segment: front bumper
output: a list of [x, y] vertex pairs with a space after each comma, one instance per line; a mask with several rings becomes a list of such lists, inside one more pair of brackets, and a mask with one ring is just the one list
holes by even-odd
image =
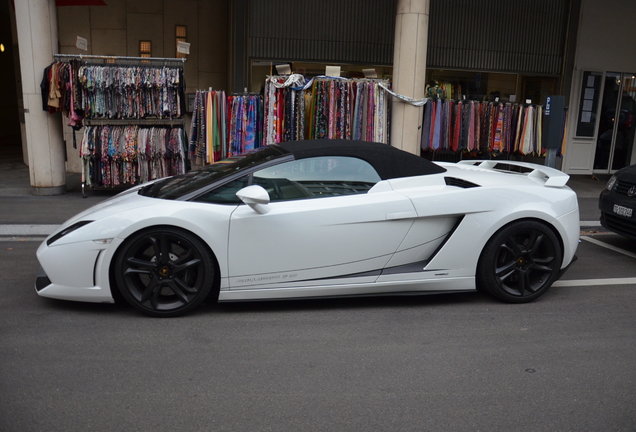
[[58, 246], [48, 246], [45, 241], [39, 247], [37, 255], [41, 268], [35, 279], [35, 290], [38, 295], [44, 297], [65, 300], [102, 303], [115, 303], [111, 294], [108, 277], [108, 260], [105, 256], [107, 251], [93, 242], [81, 242]]
[[[636, 198], [624, 196], [607, 191], [603, 191], [600, 196], [599, 201], [599, 208], [601, 212], [601, 216], [600, 221], [602, 226], [614, 232], [636, 240]], [[631, 217], [625, 215], [631, 213]]]
[[48, 286], [52, 284], [50, 280], [42, 268], [41, 267], [36, 278], [35, 285], [36, 292], [40, 293], [39, 292]]
[[38, 295], [44, 297], [65, 300], [98, 303], [114, 303], [114, 300], [109, 291], [98, 286], [88, 287], [75, 287], [67, 286], [51, 283], [51, 281], [42, 268], [35, 279], [35, 289]]

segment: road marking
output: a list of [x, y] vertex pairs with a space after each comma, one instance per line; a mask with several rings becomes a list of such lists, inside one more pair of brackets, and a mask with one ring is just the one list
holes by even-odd
[[583, 236], [579, 239], [584, 240], [589, 242], [625, 255], [634, 258], [636, 258], [636, 254], [618, 247], [605, 243], [594, 238], [589, 237], [585, 236]]
[[39, 237], [0, 237], [0, 242], [19, 242], [34, 241], [41, 242], [47, 238], [47, 236], [43, 236]]
[[33, 224], [7, 224], [5, 225], [0, 225], [0, 235], [7, 236], [39, 236], [43, 235], [48, 236], [53, 232], [61, 226], [59, 225]]
[[573, 287], [596, 286], [624, 285], [636, 284], [636, 277], [632, 277], [630, 278], [612, 278], [596, 279], [574, 280], [560, 280], [555, 282], [552, 286], [557, 287]]
[[583, 227], [598, 227], [602, 226], [600, 222], [601, 221], [580, 221], [580, 226]]

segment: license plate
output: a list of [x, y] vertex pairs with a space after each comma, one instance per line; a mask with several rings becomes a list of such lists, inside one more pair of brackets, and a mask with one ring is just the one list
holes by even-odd
[[613, 205], [613, 212], [618, 215], [626, 217], [632, 217], [633, 211], [633, 209], [622, 206], [617, 205]]

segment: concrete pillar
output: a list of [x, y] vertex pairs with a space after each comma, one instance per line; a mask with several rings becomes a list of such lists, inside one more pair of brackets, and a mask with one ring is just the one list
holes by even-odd
[[[393, 89], [396, 93], [416, 99], [422, 99], [425, 94], [425, 85], [426, 59], [428, 35], [429, 8], [430, 0], [398, 0], [395, 35], [393, 75]], [[393, 97], [391, 135], [391, 145], [414, 154], [420, 154], [421, 131], [423, 108], [409, 105]]]
[[33, 195], [52, 195], [64, 193], [66, 189], [65, 148], [63, 140], [61, 112], [53, 115], [43, 110], [40, 85], [44, 70], [53, 60], [53, 55], [58, 51], [58, 37], [55, 0], [21, 0], [15, 2], [15, 9], [25, 117], [26, 139], [31, 186]]

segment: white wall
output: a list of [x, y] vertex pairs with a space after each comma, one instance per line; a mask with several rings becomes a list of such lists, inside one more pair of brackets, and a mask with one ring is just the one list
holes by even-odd
[[598, 68], [608, 71], [615, 71], [632, 72], [636, 70], [636, 0], [582, 0], [582, 6], [576, 60], [577, 65], [580, 69], [589, 68]]

